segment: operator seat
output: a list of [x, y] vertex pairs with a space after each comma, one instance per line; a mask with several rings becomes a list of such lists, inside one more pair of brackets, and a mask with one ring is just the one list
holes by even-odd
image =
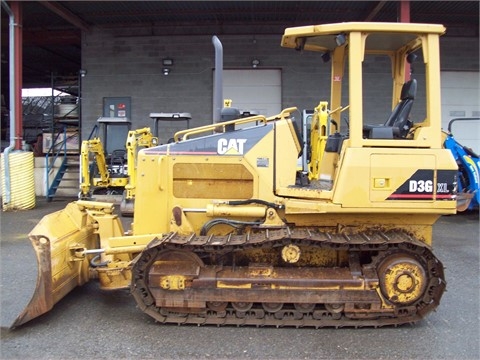
[[372, 139], [382, 139], [405, 138], [413, 124], [409, 117], [417, 91], [417, 82], [415, 78], [403, 84], [400, 98], [400, 102], [396, 105], [391, 114], [383, 126], [379, 125], [364, 125], [363, 132], [364, 130], [364, 137]]
[[115, 149], [117, 150], [113, 150], [110, 160], [110, 168], [112, 175], [123, 175], [124, 171], [125, 163], [126, 150], [122, 149]]

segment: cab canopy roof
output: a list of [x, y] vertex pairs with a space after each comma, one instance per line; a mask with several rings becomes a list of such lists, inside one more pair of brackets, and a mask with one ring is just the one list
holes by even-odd
[[347, 35], [353, 32], [360, 32], [368, 35], [366, 45], [366, 51], [388, 52], [395, 51], [407, 44], [413, 44], [418, 37], [422, 35], [433, 34], [442, 35], [446, 30], [443, 25], [431, 24], [372, 22], [346, 22], [341, 23], [295, 27], [286, 29], [282, 38], [281, 46], [301, 50], [325, 52], [333, 51], [339, 45], [336, 40], [338, 35]]

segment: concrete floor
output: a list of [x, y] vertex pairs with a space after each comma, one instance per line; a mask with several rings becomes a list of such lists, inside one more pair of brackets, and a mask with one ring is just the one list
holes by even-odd
[[56, 305], [52, 311], [13, 331], [7, 329], [29, 300], [34, 287], [36, 275], [36, 260], [26, 235], [43, 215], [65, 206], [65, 201], [47, 202], [39, 197], [36, 210], [1, 213], [1, 277], [0, 283], [1, 305], [1, 336], [0, 359], [75, 359], [79, 358], [106, 359], [118, 358], [207, 359], [432, 359], [479, 359], [480, 320], [479, 313], [479, 227], [478, 212], [440, 218], [434, 228], [434, 252], [446, 267], [447, 290], [437, 311], [416, 325], [375, 329], [320, 329], [208, 327], [160, 325], [136, 309], [134, 301], [127, 291], [101, 292], [95, 281], [75, 290]]

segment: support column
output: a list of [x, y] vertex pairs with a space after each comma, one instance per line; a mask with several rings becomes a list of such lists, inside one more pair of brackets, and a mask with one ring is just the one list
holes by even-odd
[[410, 0], [401, 0], [399, 4], [399, 22], [403, 22], [408, 23], [410, 22]]
[[[410, 21], [410, 0], [401, 0], [399, 3], [398, 12], [398, 16], [399, 22], [409, 23]], [[410, 64], [407, 62], [405, 62], [405, 81], [406, 81], [410, 80], [410, 76], [411, 70]]]
[[22, 69], [23, 49], [22, 8], [22, 3], [19, 1], [11, 1], [10, 4], [16, 23], [14, 33], [15, 42], [14, 47], [15, 48], [14, 52], [15, 72], [14, 76], [15, 108], [15, 150], [21, 150], [22, 146], [23, 121], [22, 116], [23, 112], [22, 107], [23, 67]]

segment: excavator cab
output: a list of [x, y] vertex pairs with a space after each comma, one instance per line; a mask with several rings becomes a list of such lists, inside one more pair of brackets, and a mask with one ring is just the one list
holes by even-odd
[[104, 148], [104, 152], [109, 169], [110, 172], [114, 174], [119, 174], [123, 173], [124, 165], [126, 162], [126, 155], [125, 140], [127, 137], [128, 133], [131, 129], [131, 122], [128, 118], [106, 117], [99, 117], [97, 121], [99, 128], [99, 132], [98, 136]]

